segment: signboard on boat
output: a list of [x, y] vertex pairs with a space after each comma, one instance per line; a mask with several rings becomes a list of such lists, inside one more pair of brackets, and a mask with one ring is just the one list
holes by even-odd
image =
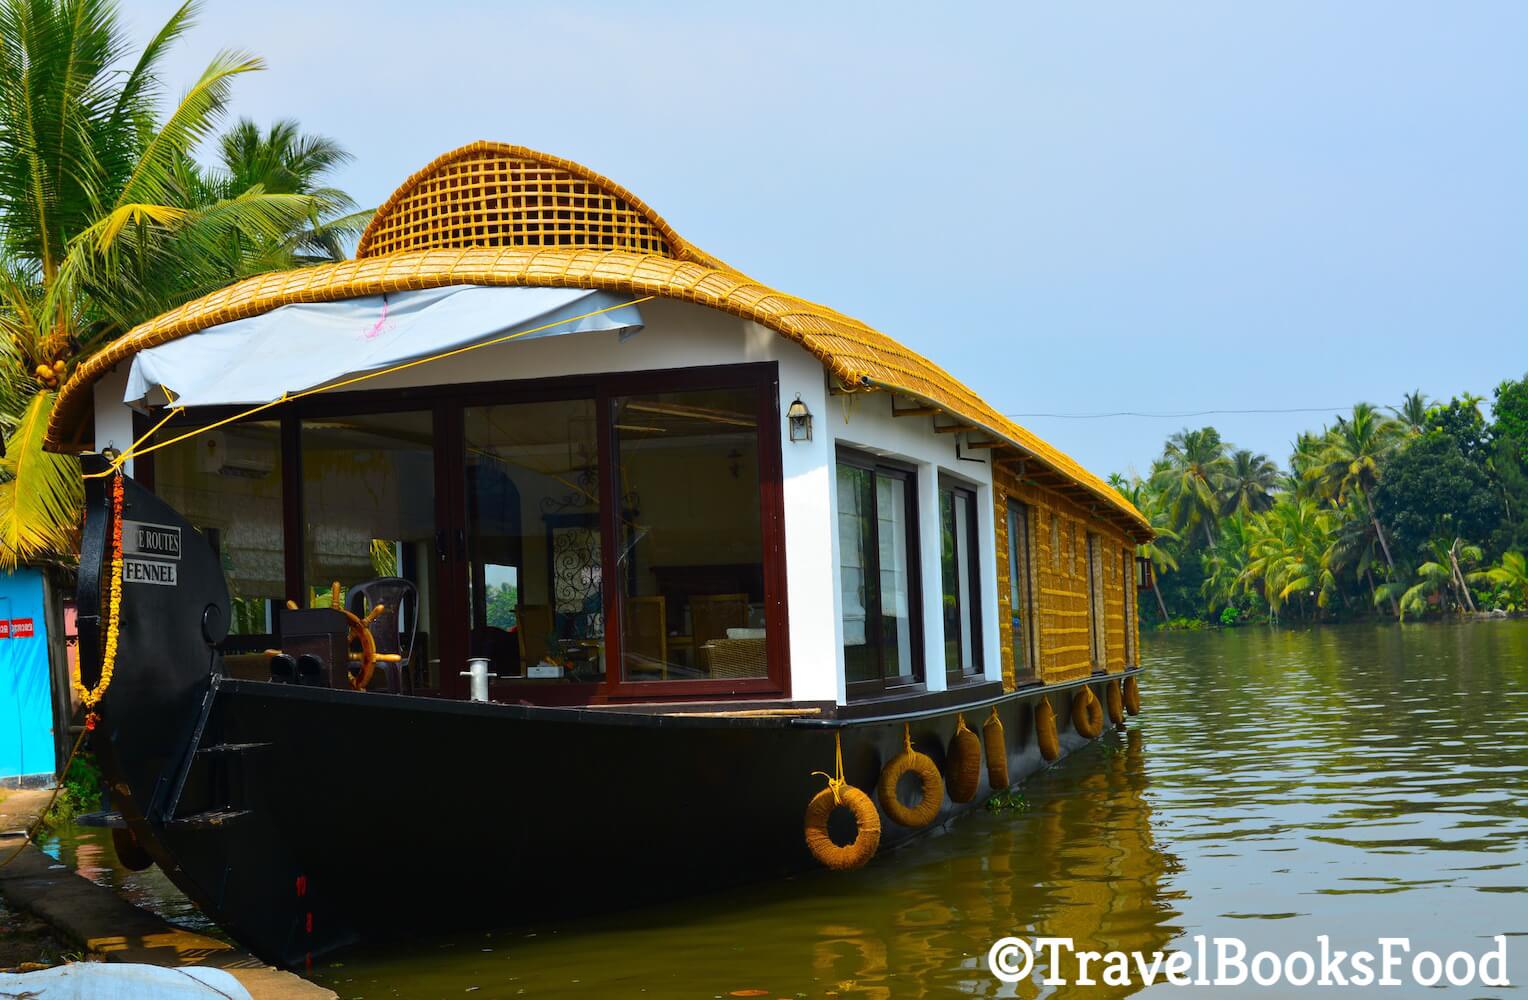
[[181, 532], [178, 526], [162, 525], [128, 520], [124, 520], [122, 542], [124, 556], [141, 556], [156, 559], [165, 559], [178, 561], [181, 557]]
[[167, 586], [174, 586], [178, 585], [177, 564], [163, 561], [125, 558], [123, 565], [123, 583], [137, 583]]
[[124, 520], [122, 534], [123, 570], [123, 582], [164, 586], [178, 586], [178, 565], [182, 552], [181, 532], [179, 526]]

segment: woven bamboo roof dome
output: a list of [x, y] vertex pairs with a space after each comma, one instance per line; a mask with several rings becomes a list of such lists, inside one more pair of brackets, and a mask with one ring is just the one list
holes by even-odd
[[1008, 419], [939, 367], [861, 321], [761, 284], [689, 243], [634, 193], [579, 164], [513, 145], [478, 141], [440, 157], [412, 176], [381, 206], [360, 239], [354, 260], [255, 276], [195, 300], [136, 327], [82, 363], [60, 391], [48, 430], [48, 447], [63, 451], [85, 439], [94, 382], [137, 352], [207, 328], [296, 303], [309, 303], [456, 284], [589, 288], [696, 303], [752, 320], [790, 339], [818, 358], [841, 388], [850, 391], [882, 391], [904, 396], [991, 439], [994, 459], [1022, 459], [1025, 476], [1076, 501], [1139, 540], [1151, 537], [1148, 523], [1127, 500], [1072, 459]]

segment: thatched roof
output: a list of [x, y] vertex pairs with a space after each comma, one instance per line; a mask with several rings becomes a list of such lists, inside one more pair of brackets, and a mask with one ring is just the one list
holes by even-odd
[[579, 165], [515, 146], [478, 142], [444, 155], [408, 179], [380, 208], [360, 240], [355, 260], [254, 276], [181, 306], [131, 330], [82, 363], [60, 392], [48, 431], [49, 446], [61, 450], [89, 413], [94, 381], [137, 352], [204, 329], [294, 303], [317, 302], [453, 284], [592, 288], [692, 302], [750, 319], [789, 338], [818, 358], [845, 392], [884, 391], [902, 396], [940, 425], [969, 426], [968, 441], [984, 442], [994, 460], [1021, 464], [1024, 476], [1075, 501], [1137, 539], [1151, 536], [1147, 522], [1127, 500], [1072, 459], [1007, 418], [939, 367], [868, 325], [830, 309], [765, 286], [688, 243], [633, 193]]

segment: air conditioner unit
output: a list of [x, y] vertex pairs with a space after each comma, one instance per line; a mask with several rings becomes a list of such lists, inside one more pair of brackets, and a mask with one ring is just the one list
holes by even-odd
[[201, 436], [196, 445], [200, 450], [202, 472], [229, 477], [260, 479], [272, 474], [279, 460], [279, 454], [269, 447], [220, 431], [214, 431]]

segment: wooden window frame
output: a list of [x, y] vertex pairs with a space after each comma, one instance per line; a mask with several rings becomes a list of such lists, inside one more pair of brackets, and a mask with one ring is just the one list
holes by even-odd
[[[838, 465], [842, 464], [868, 471], [875, 477], [884, 474], [903, 483], [905, 491], [909, 600], [910, 645], [912, 673], [889, 679], [883, 673], [875, 680], [849, 682], [845, 668], [845, 695], [850, 701], [920, 693], [926, 690], [922, 602], [918, 490], [918, 471], [916, 466], [839, 444], [835, 450], [834, 475], [836, 479]], [[880, 519], [877, 513], [872, 519], [872, 539], [871, 552], [877, 581], [880, 573]], [[876, 589], [875, 616], [877, 623], [875, 644], [879, 655], [882, 648], [880, 637], [881, 601], [879, 583]], [[833, 513], [835, 532], [838, 522], [836, 504]], [[876, 655], [877, 663], [883, 662], [882, 656]], [[876, 496], [872, 484], [872, 500]], [[867, 622], [871, 612], [867, 607]]]

